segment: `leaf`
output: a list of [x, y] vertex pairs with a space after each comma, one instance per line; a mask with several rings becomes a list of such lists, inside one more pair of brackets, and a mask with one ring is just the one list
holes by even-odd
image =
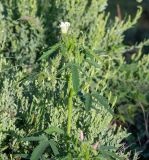
[[32, 137], [21, 138], [21, 140], [26, 141], [41, 141], [46, 139], [46, 136], [38, 136], [40, 137], [30, 136]]
[[9, 146], [3, 146], [5, 147], [0, 147], [0, 151], [2, 152], [6, 150], [8, 147]]
[[60, 47], [60, 43], [58, 43], [56, 44], [51, 47], [50, 48], [50, 49], [45, 52], [43, 52], [43, 55], [37, 60], [39, 61], [43, 59], [46, 59], [54, 52]]
[[55, 156], [56, 156], [60, 153], [59, 152], [57, 148], [55, 141], [52, 139], [50, 140], [49, 141], [50, 145]]
[[92, 98], [91, 94], [87, 93], [85, 96], [85, 108], [86, 110], [90, 110], [90, 109], [92, 105]]
[[19, 83], [23, 83], [28, 80], [30, 81], [34, 81], [37, 76], [38, 76], [38, 72], [34, 72], [29, 75], [25, 76], [18, 81]]
[[100, 68], [99, 64], [92, 60], [88, 59], [86, 59], [87, 62], [97, 68]]
[[110, 107], [108, 103], [106, 98], [102, 96], [97, 93], [93, 93], [92, 96], [96, 99], [97, 99], [100, 104], [104, 107], [105, 107], [106, 110], [113, 115], [114, 115], [114, 113], [112, 109]]
[[24, 16], [19, 19], [17, 20], [22, 20], [26, 21], [32, 26], [34, 27], [32, 28], [36, 28], [39, 32], [40, 31], [41, 33], [42, 29], [40, 22], [37, 18], [30, 16]]
[[67, 64], [59, 70], [58, 69], [57, 75], [58, 75], [64, 70], [68, 68], [71, 68], [72, 64], [69, 63]]
[[111, 146], [100, 146], [100, 150], [116, 150], [118, 148]]
[[[108, 155], [106, 155], [102, 153], [101, 153], [95, 158], [100, 158], [99, 159], [100, 160], [104, 159], [105, 160], [106, 157], [106, 160], [113, 160], [113, 158], [111, 159], [112, 158]], [[97, 160], [98, 160], [98, 159], [97, 159]]]
[[78, 66], [75, 64], [74, 63], [71, 67], [72, 74], [72, 78], [73, 88], [76, 93], [78, 93], [79, 89], [79, 85], [80, 81], [79, 83], [79, 77]]
[[48, 134], [51, 134], [55, 132], [59, 134], [64, 134], [64, 131], [61, 129], [57, 127], [51, 126], [51, 127], [45, 130], [44, 132]]
[[46, 72], [40, 72], [38, 75], [38, 81], [40, 84], [43, 80], [47, 78], [47, 76]]
[[31, 155], [31, 160], [39, 160], [46, 149], [50, 144], [49, 145], [49, 141], [45, 140], [44, 141], [40, 141], [39, 145], [35, 148]]
[[16, 160], [18, 158], [30, 159], [30, 156], [27, 154], [16, 154], [15, 156]]
[[116, 154], [114, 152], [106, 151], [108, 150], [104, 151], [103, 150], [99, 151], [104, 155], [107, 155], [111, 157], [112, 158], [120, 160], [124, 160], [124, 158], [120, 157]]

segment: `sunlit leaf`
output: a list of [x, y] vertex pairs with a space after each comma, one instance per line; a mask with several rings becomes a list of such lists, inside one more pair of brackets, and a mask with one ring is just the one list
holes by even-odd
[[61, 129], [57, 127], [51, 126], [51, 127], [45, 130], [44, 132], [46, 132], [48, 134], [56, 133], [60, 134], [64, 134], [64, 131]]

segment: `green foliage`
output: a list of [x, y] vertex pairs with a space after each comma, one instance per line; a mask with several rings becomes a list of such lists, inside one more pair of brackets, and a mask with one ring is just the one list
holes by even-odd
[[36, 160], [40, 159], [41, 156], [46, 148], [47, 148], [49, 144], [50, 143], [44, 140], [40, 142], [39, 143], [39, 144], [34, 150], [32, 154], [30, 159], [32, 160]]
[[75, 92], [78, 93], [79, 89], [79, 75], [78, 68], [77, 64], [73, 64], [71, 67], [72, 76], [72, 80], [73, 86]]
[[[140, 118], [144, 123], [147, 117], [148, 96], [149, 78], [148, 70], [149, 56], [141, 56], [141, 49], [144, 43], [137, 46], [140, 50], [139, 56], [131, 56], [131, 63], [127, 64], [123, 56], [131, 47], [123, 45], [123, 32], [134, 25], [137, 21], [141, 13], [140, 8], [135, 19], [128, 18], [122, 22], [116, 18], [114, 22], [110, 22], [109, 17], [104, 11], [107, 4], [107, 0], [94, 0], [90, 1], [84, 0], [65, 1], [55, 0], [40, 0], [36, 1], [32, 0], [28, 1], [25, 0], [17, 1], [2, 0], [0, 4], [0, 26], [1, 30], [0, 45], [0, 114], [0, 158], [5, 160], [10, 159], [15, 159], [21, 157], [33, 159], [72, 159], [76, 158], [81, 159], [100, 159], [104, 160], [115, 159], [133, 159], [129, 153], [125, 152], [126, 148], [121, 141], [128, 137], [127, 131], [112, 121], [115, 117], [113, 107], [119, 113], [118, 117], [125, 122], [140, 128], [140, 124], [136, 125], [138, 115], [143, 112], [145, 118]], [[69, 21], [71, 25], [67, 34], [61, 36], [59, 24], [62, 21]], [[145, 136], [138, 132], [139, 137], [148, 136], [148, 129], [141, 126], [141, 131], [146, 129]], [[79, 136], [82, 130], [84, 134], [84, 139], [80, 141]], [[144, 156], [146, 148], [139, 148], [142, 152]], [[97, 149], [94, 149], [92, 145], [98, 143]], [[132, 135], [129, 143], [133, 142]], [[138, 157], [136, 153], [134, 160]], [[132, 149], [139, 149], [135, 147]]]
[[22, 17], [16, 20], [17, 19], [13, 19], [2, 11], [0, 16], [1, 17], [0, 19], [2, 23], [0, 25], [1, 31], [2, 33], [0, 41], [0, 47], [1, 45], [0, 53], [1, 53], [6, 57], [9, 59], [11, 59], [12, 63], [16, 65], [21, 65], [21, 68], [23, 64], [33, 64], [35, 61], [37, 57], [37, 52], [38, 54], [40, 50], [44, 45], [44, 39], [43, 35], [42, 24], [38, 24], [38, 27], [33, 26], [36, 24], [31, 23], [31, 21], [35, 22], [40, 20], [38, 18], [30, 17]]

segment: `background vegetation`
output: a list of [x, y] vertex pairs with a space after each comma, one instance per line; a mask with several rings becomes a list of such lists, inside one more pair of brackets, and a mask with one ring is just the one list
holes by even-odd
[[[142, 9], [139, 8], [134, 18], [126, 17], [124, 20], [117, 17], [112, 20], [109, 18], [109, 14], [105, 10], [108, 4], [106, 0], [95, 0], [91, 1], [83, 0], [76, 0], [72, 1], [66, 0], [28, 0], [1, 0], [0, 5], [0, 30], [1, 34], [0, 39], [0, 158], [5, 160], [14, 159], [30, 159], [34, 160], [41, 159], [83, 159], [87, 160], [92, 159], [106, 160], [115, 159], [149, 159], [148, 151], [149, 129], [148, 131], [149, 77], [148, 67], [149, 65], [149, 55], [142, 54], [143, 47], [148, 45], [148, 40], [131, 45], [124, 43], [125, 39], [124, 33], [129, 29], [134, 27], [142, 13]], [[63, 34], [59, 26], [62, 21], [67, 21], [71, 24], [67, 34]]]

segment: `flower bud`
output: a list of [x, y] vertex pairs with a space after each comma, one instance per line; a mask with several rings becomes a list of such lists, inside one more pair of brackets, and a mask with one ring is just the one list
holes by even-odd
[[99, 143], [100, 142], [96, 142], [96, 143], [92, 145], [93, 149], [96, 150], [97, 150]]
[[83, 141], [84, 140], [84, 136], [83, 131], [80, 131], [80, 140]]

